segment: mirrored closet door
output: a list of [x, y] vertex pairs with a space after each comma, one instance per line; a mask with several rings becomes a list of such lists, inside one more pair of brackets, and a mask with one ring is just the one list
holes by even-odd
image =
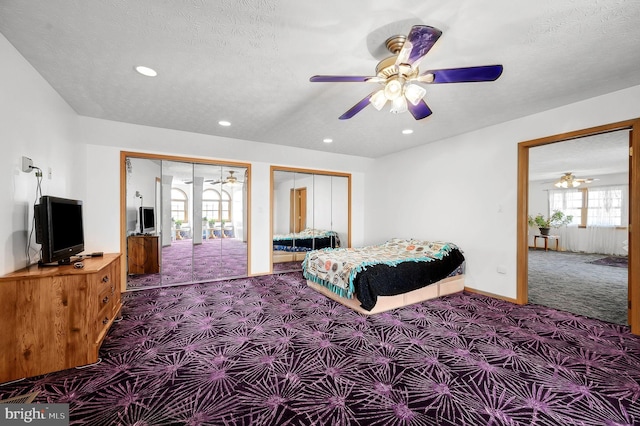
[[306, 253], [311, 250], [329, 247], [350, 247], [350, 174], [303, 169], [297, 169], [272, 166], [271, 170], [272, 176], [272, 271], [277, 272], [299, 270]]
[[248, 276], [248, 250], [247, 246], [248, 200], [250, 164], [232, 163], [134, 153], [122, 153], [123, 173], [123, 251], [126, 255], [126, 265], [127, 289], [136, 289]]

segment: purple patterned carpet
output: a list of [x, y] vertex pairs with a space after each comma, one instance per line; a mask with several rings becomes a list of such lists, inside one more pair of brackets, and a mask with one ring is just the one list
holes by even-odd
[[461, 293], [369, 317], [358, 314], [309, 289], [299, 272], [125, 293], [122, 321], [113, 325], [101, 350], [102, 362], [92, 368], [67, 370], [0, 387], [1, 399], [38, 390], [37, 402], [70, 403], [72, 425], [525, 425], [640, 425], [640, 338], [629, 333], [628, 328], [534, 305], [520, 306], [474, 294]]
[[203, 281], [225, 278], [241, 277], [247, 276], [247, 243], [233, 238], [219, 238], [217, 239], [205, 239], [201, 244], [193, 245], [191, 239], [173, 241], [171, 245], [162, 248], [161, 263], [161, 274], [129, 275], [127, 281], [128, 289], [133, 289], [180, 283]]
[[296, 271], [302, 271], [302, 262], [300, 261], [294, 261], [292, 262], [282, 262], [274, 263], [273, 266], [273, 271], [274, 273], [278, 273]]

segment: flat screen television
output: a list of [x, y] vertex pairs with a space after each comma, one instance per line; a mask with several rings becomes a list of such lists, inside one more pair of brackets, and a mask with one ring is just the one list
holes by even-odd
[[139, 207], [140, 227], [140, 233], [145, 234], [149, 234], [155, 232], [155, 213], [153, 207]]
[[82, 201], [51, 196], [41, 196], [39, 203], [35, 207], [35, 213], [36, 243], [41, 244], [41, 259], [39, 263], [43, 265], [52, 263], [65, 264], [70, 263], [72, 257], [84, 251], [84, 241], [83, 220]]

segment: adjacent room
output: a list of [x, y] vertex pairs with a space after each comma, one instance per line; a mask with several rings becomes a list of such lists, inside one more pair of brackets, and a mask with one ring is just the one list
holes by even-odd
[[640, 234], [632, 232], [640, 221], [640, 54], [640, 3], [626, 0], [452, 1], [337, 2], [253, 1], [4, 1], [0, 2], [0, 138], [2, 145], [0, 296], [0, 403], [0, 422], [37, 408], [74, 425], [588, 425], [640, 425]]
[[[629, 206], [629, 131], [622, 130], [598, 135], [563, 141], [530, 149], [529, 166], [529, 218], [544, 217], [543, 225], [552, 227], [546, 231], [534, 223], [529, 227], [528, 282], [529, 302], [557, 308], [619, 324], [628, 325], [628, 240]], [[545, 222], [556, 211], [556, 220]]]

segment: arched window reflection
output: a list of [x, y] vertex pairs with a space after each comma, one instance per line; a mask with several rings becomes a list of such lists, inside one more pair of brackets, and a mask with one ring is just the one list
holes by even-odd
[[202, 211], [205, 217], [218, 221], [230, 221], [232, 217], [231, 212], [231, 195], [226, 191], [222, 189], [221, 193], [213, 189], [207, 189], [203, 191]]
[[178, 220], [184, 223], [188, 222], [188, 197], [186, 193], [180, 189], [176, 188], [171, 188], [171, 216], [173, 220], [178, 221]]

